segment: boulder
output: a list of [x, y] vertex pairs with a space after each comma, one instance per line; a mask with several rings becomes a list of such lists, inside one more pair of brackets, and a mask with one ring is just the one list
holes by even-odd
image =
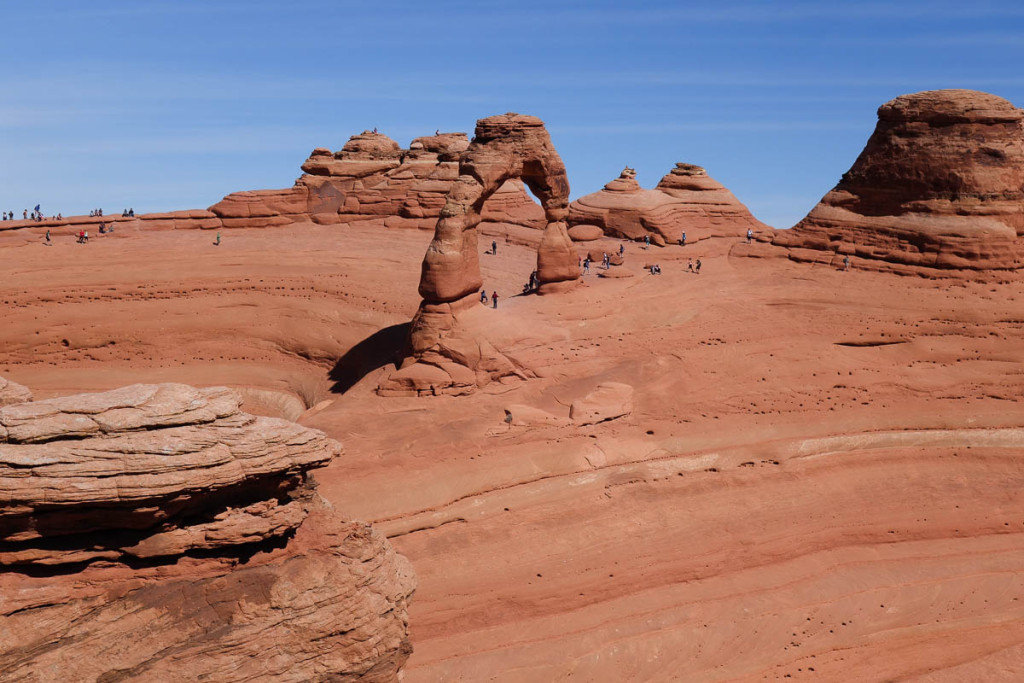
[[586, 224], [575, 225], [568, 229], [568, 233], [571, 239], [575, 242], [580, 242], [593, 241], [604, 237], [604, 232], [599, 226]]
[[0, 376], [0, 407], [33, 400], [31, 392], [28, 388]]

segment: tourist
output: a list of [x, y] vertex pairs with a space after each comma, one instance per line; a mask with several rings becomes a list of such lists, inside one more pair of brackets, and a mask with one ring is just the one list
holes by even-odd
[[89, 234], [87, 230], [83, 232], [84, 243], [88, 243], [89, 239]]
[[106, 232], [105, 224], [102, 221], [99, 226], [99, 233], [101, 234], [105, 234]]
[[603, 254], [603, 266], [606, 270], [610, 268], [610, 259], [609, 255], [605, 252]]
[[583, 274], [589, 274], [591, 260], [589, 254], [583, 261]]
[[747, 239], [747, 243], [750, 244], [752, 241], [753, 234], [751, 229], [749, 227], [746, 234]]
[[27, 220], [28, 216], [28, 212], [27, 209], [25, 210], [23, 210], [23, 220]]
[[497, 247], [496, 241], [492, 240], [492, 246], [491, 253], [492, 255], [496, 255]]
[[695, 270], [696, 274], [700, 274], [702, 263], [700, 259], [697, 259], [696, 264], [696, 268]]
[[850, 260], [848, 255], [844, 255], [843, 261], [844, 267], [844, 271], [848, 271], [849, 269]]
[[134, 218], [134, 212], [133, 208], [129, 208], [128, 215], [130, 217]]
[[216, 239], [214, 243], [212, 243], [216, 246], [219, 246], [221, 242], [221, 233], [218, 231], [216, 235]]
[[687, 236], [685, 230], [681, 235], [679, 242], [680, 247], [681, 246], [685, 246], [686, 244], [686, 240]]
[[499, 295], [498, 296], [496, 289], [492, 294], [492, 306], [495, 310], [496, 309], [498, 305], [498, 301]]
[[45, 242], [48, 244], [52, 243], [51, 242], [51, 234], [50, 229], [47, 229], [45, 236]]
[[649, 249], [650, 242], [650, 238], [649, 234], [644, 236], [644, 250]]
[[622, 244], [620, 244], [619, 251], [619, 253], [618, 251], [620, 257], [624, 255], [624, 245]]
[[688, 260], [688, 264], [687, 268], [689, 272], [694, 272], [694, 265], [693, 260], [692, 258]]
[[488, 298], [487, 294], [485, 289], [481, 290], [480, 299], [482, 304], [486, 305]]

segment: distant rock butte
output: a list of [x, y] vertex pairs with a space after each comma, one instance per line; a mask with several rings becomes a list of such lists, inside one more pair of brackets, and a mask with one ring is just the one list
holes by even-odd
[[[417, 138], [405, 150], [386, 135], [365, 131], [351, 137], [341, 150], [333, 153], [328, 148], [316, 148], [302, 165], [303, 174], [291, 188], [234, 192], [207, 209], [144, 214], [129, 219], [119, 215], [99, 217], [75, 216], [61, 220], [0, 222], [0, 229], [23, 227], [71, 227], [97, 231], [100, 222], [126, 228], [134, 226], [162, 229], [265, 227], [310, 220], [322, 224], [364, 224], [392, 228], [432, 229], [445, 202], [445, 197], [458, 175], [458, 156], [470, 146], [466, 133], [447, 133]], [[546, 223], [543, 209], [528, 195], [522, 182], [513, 178], [499, 187], [481, 209], [482, 222], [504, 223], [542, 230]]]
[[341, 447], [321, 433], [284, 420], [241, 413], [238, 396], [224, 388], [197, 389], [183, 385], [135, 385], [108, 392], [13, 404], [0, 408], [0, 612], [4, 645], [0, 652], [0, 667], [11, 680], [31, 680], [42, 671], [59, 671], [66, 680], [250, 680], [261, 677], [290, 681], [320, 679], [393, 681], [409, 653], [406, 606], [415, 584], [409, 565], [368, 524], [344, 521], [318, 497], [308, 470], [326, 465]]
[[970, 90], [935, 90], [900, 96], [879, 107], [877, 127], [859, 157], [831, 192], [793, 229], [774, 232], [773, 243], [787, 248], [791, 259], [807, 261], [838, 260], [849, 254], [855, 267], [923, 274], [971, 275], [986, 271], [1020, 271], [1024, 263], [1024, 110], [997, 96]]
[[727, 189], [708, 175], [702, 167], [678, 162], [653, 190], [643, 189], [635, 179], [635, 171], [628, 167], [600, 191], [584, 196], [570, 204], [569, 222], [574, 239], [586, 239], [593, 233], [589, 230], [576, 232], [578, 227], [599, 226], [607, 236], [638, 240], [650, 234], [653, 242], [678, 243], [684, 231], [689, 243], [710, 237], [741, 236], [749, 229], [766, 231], [767, 227], [754, 218], [746, 207]]

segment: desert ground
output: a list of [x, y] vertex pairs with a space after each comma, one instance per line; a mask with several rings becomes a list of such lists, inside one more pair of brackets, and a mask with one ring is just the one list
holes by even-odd
[[[500, 304], [475, 313], [493, 345], [537, 377], [498, 382], [471, 396], [381, 397], [374, 389], [396, 360], [419, 300], [417, 285], [430, 231], [308, 224], [224, 231], [220, 246], [203, 230], [122, 231], [79, 245], [68, 231], [45, 247], [41, 230], [0, 231], [4, 314], [0, 332], [0, 372], [45, 398], [148, 381], [238, 387], [250, 412], [288, 417], [340, 440], [345, 453], [317, 475], [321, 494], [347, 517], [373, 522], [412, 563], [420, 581], [409, 612], [413, 651], [405, 681], [850, 680], [1005, 680], [1024, 675], [1024, 411], [1024, 280], [934, 279], [837, 267], [838, 263], [794, 263], [768, 242], [723, 237], [644, 251], [638, 243], [606, 240], [609, 250], [625, 244], [625, 277], [604, 278], [597, 264], [571, 292], [516, 297], [534, 267], [534, 247], [493, 227], [497, 255], [480, 255], [486, 291], [499, 290]], [[569, 405], [608, 381], [634, 388], [632, 414], [585, 427], [569, 421]], [[700, 258], [701, 274], [688, 272], [687, 261]]]

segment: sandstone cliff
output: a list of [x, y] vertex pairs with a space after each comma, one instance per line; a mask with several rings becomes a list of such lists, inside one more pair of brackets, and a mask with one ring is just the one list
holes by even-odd
[[285, 680], [394, 680], [409, 653], [406, 608], [415, 583], [410, 566], [368, 524], [345, 521], [317, 495], [309, 470], [326, 465], [341, 447], [322, 433], [279, 419], [251, 416], [240, 411], [238, 397], [228, 389], [167, 384], [131, 386], [112, 391], [0, 407], [0, 667], [7, 681], [46, 681], [57, 671], [63, 680]]

